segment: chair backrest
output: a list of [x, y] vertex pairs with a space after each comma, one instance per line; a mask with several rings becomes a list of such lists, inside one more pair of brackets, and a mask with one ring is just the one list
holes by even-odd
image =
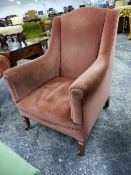
[[98, 55], [101, 39], [106, 13], [106, 9], [90, 8], [82, 8], [61, 16], [61, 76], [69, 77], [73, 77], [75, 78], [77, 77], [87, 69], [96, 59]]
[[104, 24], [106, 16], [106, 9], [92, 8], [82, 8], [61, 16], [61, 55], [60, 72], [61, 76], [68, 77], [72, 77], [76, 78], [88, 68], [97, 58], [99, 50]]

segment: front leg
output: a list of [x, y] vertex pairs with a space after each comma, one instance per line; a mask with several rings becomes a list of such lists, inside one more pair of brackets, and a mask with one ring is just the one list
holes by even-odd
[[25, 130], [28, 130], [30, 127], [30, 122], [29, 118], [23, 117], [24, 127], [25, 125]]
[[103, 108], [105, 108], [109, 107], [110, 103], [110, 101], [109, 96]]
[[84, 156], [85, 154], [85, 143], [83, 142], [79, 142], [79, 153], [76, 155], [80, 156]]

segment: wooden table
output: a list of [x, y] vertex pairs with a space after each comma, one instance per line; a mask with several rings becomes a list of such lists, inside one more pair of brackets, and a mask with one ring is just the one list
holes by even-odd
[[11, 67], [15, 66], [17, 65], [17, 61], [23, 59], [29, 58], [30, 57], [35, 56], [35, 58], [42, 55], [43, 54], [44, 54], [42, 47], [40, 42], [38, 42], [36, 43], [29, 44], [27, 45], [22, 47], [14, 48], [13, 48], [9, 50], [4, 51], [0, 51], [0, 54], [3, 55], [4, 55], [9, 58], [9, 59], [11, 63]]

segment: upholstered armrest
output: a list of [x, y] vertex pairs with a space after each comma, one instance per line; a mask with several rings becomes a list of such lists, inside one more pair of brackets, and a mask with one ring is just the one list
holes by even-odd
[[60, 29], [60, 17], [56, 17], [53, 22], [52, 27], [52, 35], [50, 41], [50, 45], [48, 49], [47, 54], [30, 62], [26, 64], [17, 66], [11, 69], [10, 69], [4, 73], [4, 77], [7, 81], [10, 91], [15, 102], [17, 102], [21, 100], [29, 94], [41, 86], [48, 81], [58, 76], [59, 76], [60, 53], [60, 35], [59, 37]]
[[88, 69], [79, 77], [72, 83], [69, 89], [70, 95], [71, 113], [71, 117], [74, 123], [81, 125], [82, 125], [82, 104], [84, 100], [85, 99], [89, 96], [87, 95], [91, 93], [94, 91], [98, 88], [101, 83], [103, 79], [106, 74], [106, 73], [108, 66], [108, 61], [103, 57], [99, 57], [89, 69]]
[[46, 55], [44, 56], [42, 56], [26, 64], [20, 65], [10, 69], [4, 72], [4, 79], [7, 80], [8, 85], [13, 98], [15, 101], [16, 102], [20, 101], [21, 100], [30, 93], [37, 89], [38, 88], [51, 79], [52, 79], [57, 76], [59, 71], [57, 67], [56, 65], [55, 67], [55, 59], [52, 59], [52, 56]]

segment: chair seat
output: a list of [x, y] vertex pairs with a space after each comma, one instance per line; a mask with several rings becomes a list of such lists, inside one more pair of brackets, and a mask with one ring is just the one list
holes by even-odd
[[70, 78], [58, 77], [48, 82], [38, 89], [33, 92], [18, 103], [17, 104], [17, 105], [20, 110], [25, 112], [33, 116], [33, 115], [45, 121], [65, 127], [74, 128], [74, 129], [78, 129], [81, 127], [80, 126], [73, 123], [71, 117], [71, 111], [69, 97], [69, 86], [70, 86], [74, 79]]

